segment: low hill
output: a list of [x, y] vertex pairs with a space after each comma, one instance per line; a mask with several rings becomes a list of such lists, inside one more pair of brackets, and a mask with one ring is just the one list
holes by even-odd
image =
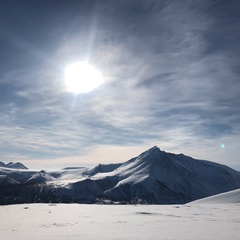
[[236, 189], [238, 190], [235, 190], [219, 194], [205, 198], [197, 200], [191, 203], [196, 204], [219, 204], [236, 203], [240, 203], [240, 189]]

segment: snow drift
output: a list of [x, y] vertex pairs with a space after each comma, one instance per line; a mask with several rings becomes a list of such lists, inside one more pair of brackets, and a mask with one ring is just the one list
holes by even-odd
[[240, 189], [236, 189], [238, 190], [235, 190], [227, 192], [220, 194], [219, 194], [205, 198], [197, 200], [191, 203], [198, 204], [221, 204], [236, 203], [240, 203]]

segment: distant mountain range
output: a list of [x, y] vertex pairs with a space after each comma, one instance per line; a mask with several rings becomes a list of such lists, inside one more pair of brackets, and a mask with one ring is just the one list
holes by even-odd
[[2, 162], [0, 162], [0, 167], [10, 168], [17, 169], [29, 169], [21, 163], [19, 162], [15, 162], [17, 163], [10, 162], [6, 164]]
[[[0, 168], [0, 204], [27, 203], [41, 202], [90, 203], [112, 203], [131, 204], [135, 203], [152, 204], [178, 204], [190, 202], [198, 199], [217, 194], [240, 188], [240, 173], [226, 166], [208, 161], [201, 160], [197, 160], [182, 154], [175, 154], [164, 152], [155, 146], [136, 157], [124, 163], [118, 164], [100, 164], [92, 168], [69, 168], [57, 171], [32, 171], [21, 168], [16, 169], [6, 168], [6, 165]], [[19, 162], [17, 166], [22, 166]]]

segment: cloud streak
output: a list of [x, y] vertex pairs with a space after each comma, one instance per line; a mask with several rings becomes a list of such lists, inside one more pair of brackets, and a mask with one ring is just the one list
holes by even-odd
[[[210, 159], [234, 166], [238, 165], [239, 153], [235, 143], [239, 142], [240, 131], [239, 98], [240, 93], [239, 72], [237, 65], [239, 61], [238, 32], [238, 16], [230, 5], [226, 9], [223, 19], [218, 15], [225, 6], [218, 1], [211, 3], [196, 2], [160, 1], [116, 3], [107, 0], [105, 4], [94, 5], [88, 18], [83, 14], [68, 17], [68, 28], [64, 22], [62, 30], [50, 28], [45, 32], [52, 31], [57, 35], [61, 36], [50, 57], [51, 65], [47, 60], [38, 70], [25, 67], [19, 70], [10, 70], [0, 78], [1, 90], [0, 105], [1, 114], [0, 121], [2, 137], [0, 141], [2, 157], [9, 156], [9, 152], [13, 152], [29, 159], [77, 157], [86, 156], [99, 147], [103, 153], [108, 147], [114, 158], [114, 146], [121, 146], [124, 152], [130, 146], [137, 146], [142, 149], [146, 146], [157, 145], [166, 150], [191, 154], [196, 158], [207, 157], [205, 152], [215, 152]], [[91, 93], [75, 96], [66, 92], [63, 77], [64, 68], [69, 62], [86, 59], [103, 72], [105, 84]], [[224, 139], [232, 145], [224, 149], [223, 157], [219, 156], [219, 147]], [[240, 5], [234, 2], [236, 9]], [[106, 161], [111, 161], [110, 155]]]

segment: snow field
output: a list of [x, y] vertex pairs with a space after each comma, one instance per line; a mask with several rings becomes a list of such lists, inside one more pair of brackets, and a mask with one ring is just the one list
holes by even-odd
[[130, 239], [143, 240], [155, 240], [178, 239], [191, 240], [195, 239], [238, 240], [240, 227], [240, 203], [235, 204], [218, 204], [158, 205], [91, 205], [69, 204], [34, 204], [12, 205], [0, 206], [0, 239], [3, 240], [50, 240], [75, 240], [79, 239], [92, 240], [126, 240]]

